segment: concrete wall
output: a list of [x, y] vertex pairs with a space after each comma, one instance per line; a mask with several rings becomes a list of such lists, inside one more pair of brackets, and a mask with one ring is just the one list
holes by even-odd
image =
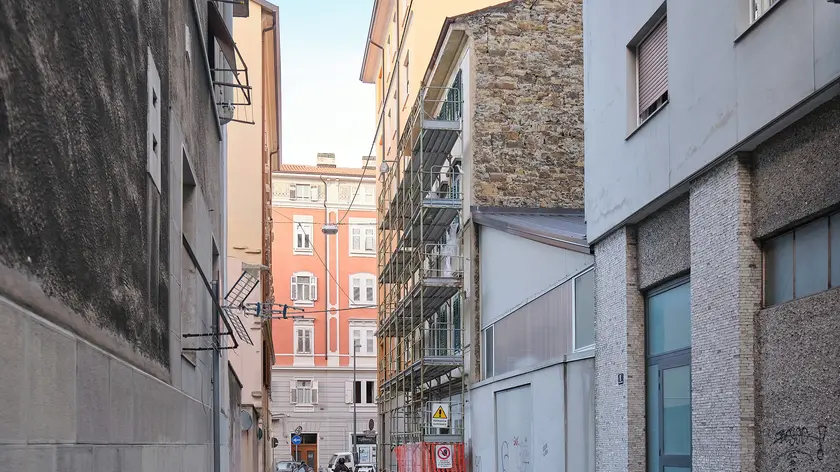
[[[332, 453], [350, 451], [350, 437], [353, 427], [352, 403], [348, 403], [345, 393], [345, 383], [353, 379], [352, 369], [284, 369], [274, 369], [272, 377], [272, 412], [282, 414], [274, 428], [274, 433], [281, 443], [274, 450], [275, 460], [286, 460], [291, 458], [291, 446], [289, 434], [298, 426], [302, 427], [304, 433], [318, 433], [318, 448], [317, 455], [319, 468], [326, 465]], [[319, 401], [314, 407], [297, 406], [290, 403], [290, 385], [296, 379], [311, 379], [318, 383]], [[374, 419], [377, 431], [380, 430], [376, 404], [368, 405], [357, 405], [357, 431], [362, 434], [368, 427], [369, 420]], [[369, 369], [357, 369], [356, 380], [376, 380], [376, 370]]]
[[452, 29], [465, 29], [469, 37], [474, 88], [471, 93], [474, 102], [471, 122], [473, 129], [471, 161], [473, 205], [481, 205], [583, 208], [583, 85], [582, 0], [557, 0], [534, 2], [515, 0], [458, 18]]
[[[6, 327], [0, 354], [10, 380], [0, 396], [8, 413], [0, 416], [0, 470], [76, 471], [101, 470], [154, 471], [206, 470], [212, 467], [211, 426], [211, 354], [182, 352], [182, 347], [208, 345], [207, 339], [184, 341], [181, 334], [209, 331], [211, 298], [196, 269], [200, 268], [211, 280], [224, 273], [222, 217], [222, 133], [218, 125], [204, 56], [207, 3], [184, 0], [176, 2], [89, 2], [82, 8], [72, 2], [50, 2], [31, 9], [10, 3], [0, 10], [0, 29], [9, 33], [0, 40], [0, 69], [9, 71], [0, 78], [0, 150], [10, 163], [0, 173], [0, 320]], [[183, 212], [183, 180], [189, 175], [194, 179], [193, 203]], [[156, 107], [160, 112], [160, 131], [152, 145], [153, 120], [143, 119]], [[183, 251], [182, 236], [186, 237], [199, 260], [196, 268]], [[222, 419], [222, 439], [230, 444], [227, 410]], [[148, 105], [151, 85], [160, 79], [153, 106]], [[229, 469], [228, 446], [223, 446], [222, 471]], [[227, 369], [223, 367], [222, 394], [227, 397]], [[189, 27], [191, 42], [186, 43], [185, 27]]]
[[589, 240], [597, 239], [671, 188], [686, 181], [702, 168], [811, 94], [835, 80], [840, 72], [840, 58], [836, 46], [840, 41], [840, 30], [834, 27], [840, 19], [840, 8], [821, 0], [790, 0], [781, 2], [749, 29], [748, 1], [723, 2], [714, 8], [695, 2], [667, 1], [668, 31], [669, 103], [628, 138], [634, 127], [629, 117], [633, 115], [632, 71], [627, 45], [662, 4], [662, 0], [645, 0], [636, 2], [587, 0], [584, 7], [586, 123], [586, 203]]
[[480, 234], [480, 251], [484, 255], [481, 266], [481, 325], [485, 327], [523, 304], [539, 296], [592, 263], [593, 256], [543, 244], [487, 227], [482, 227]]
[[507, 470], [550, 470], [576, 472], [595, 472], [594, 383], [594, 363], [591, 352], [578, 359], [559, 363], [537, 370], [513, 372], [509, 376], [473, 385], [470, 392], [470, 409], [482, 413], [471, 416], [472, 471], [487, 472]]

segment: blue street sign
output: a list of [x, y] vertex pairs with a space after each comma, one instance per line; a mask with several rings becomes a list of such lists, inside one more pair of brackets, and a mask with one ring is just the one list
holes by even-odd
[[301, 436], [297, 435], [294, 435], [291, 440], [292, 444], [297, 445], [301, 444], [302, 443], [302, 439]]

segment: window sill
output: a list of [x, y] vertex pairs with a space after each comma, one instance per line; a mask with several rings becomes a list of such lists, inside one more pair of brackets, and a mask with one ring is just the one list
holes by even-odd
[[[355, 410], [368, 411], [375, 411], [377, 407], [377, 403], [359, 403], [355, 404]], [[350, 413], [354, 411], [354, 405], [350, 404], [349, 409]]]
[[298, 307], [314, 307], [314, 301], [293, 301], [293, 306]]
[[305, 405], [295, 404], [294, 407], [294, 411], [297, 412], [314, 412], [315, 410], [315, 406], [313, 405]]
[[374, 252], [359, 252], [351, 251], [350, 254], [351, 257], [376, 257], [376, 253]]
[[368, 302], [360, 301], [355, 301], [351, 300], [350, 305], [351, 308], [367, 308], [374, 309], [378, 307], [375, 301]]
[[304, 249], [298, 249], [296, 247], [293, 251], [294, 255], [313, 255], [313, 250], [309, 249], [310, 250]]
[[781, 4], [786, 0], [778, 0], [775, 4], [771, 5], [762, 15], [752, 22], [735, 38], [734, 43], [737, 44], [746, 36], [752, 31], [768, 16]]
[[665, 109], [670, 102], [670, 100], [667, 100], [655, 111], [642, 122], [637, 125], [635, 129], [634, 129], [626, 136], [625, 141], [631, 138], [641, 129], [656, 116], [664, 109]]

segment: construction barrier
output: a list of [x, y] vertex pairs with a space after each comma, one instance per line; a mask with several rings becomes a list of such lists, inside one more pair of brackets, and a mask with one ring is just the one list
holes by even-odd
[[467, 472], [465, 460], [464, 443], [439, 443], [423, 442], [402, 445], [395, 448], [398, 470], [397, 472]]

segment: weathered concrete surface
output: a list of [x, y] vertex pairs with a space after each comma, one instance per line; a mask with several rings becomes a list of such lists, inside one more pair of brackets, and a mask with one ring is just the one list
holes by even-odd
[[642, 291], [669, 278], [689, 270], [691, 264], [690, 257], [689, 199], [684, 196], [643, 221], [637, 226], [638, 240], [638, 252], [639, 286]]
[[[167, 365], [166, 279], [161, 279], [159, 305], [149, 306], [146, 206], [146, 128], [146, 48], [152, 48], [162, 78], [168, 76], [166, 13], [169, 3], [155, 0], [144, 3], [122, 2], [50, 0], [36, 3], [13, 1], [0, 4], [0, 154], [4, 163], [0, 173], [0, 263], [19, 272], [20, 277], [35, 279], [48, 297], [57, 298], [77, 316], [128, 341], [140, 354]], [[160, 268], [166, 270], [166, 250], [152, 256], [160, 259]], [[18, 301], [35, 308], [40, 301], [23, 299]], [[3, 294], [12, 281], [3, 278], [0, 289]], [[164, 84], [161, 100], [167, 102], [169, 92]], [[56, 312], [54, 321], [70, 326]]]
[[840, 289], [831, 290], [760, 311], [757, 324], [758, 358], [757, 370], [759, 381], [757, 400], [758, 470], [780, 470], [792, 459], [800, 468], [787, 468], [783, 470], [840, 470], [840, 395], [840, 345], [837, 341], [837, 334], [840, 330], [840, 319], [837, 315], [837, 308], [840, 304]]
[[475, 61], [475, 94], [473, 159], [474, 181], [474, 204], [523, 207], [554, 207], [583, 208], [584, 198], [582, 0], [555, 0], [531, 1], [516, 0], [459, 17], [454, 27], [464, 29], [471, 36]]
[[840, 98], [835, 98], [776, 136], [757, 149], [754, 154], [754, 196], [755, 204], [753, 237], [762, 238], [776, 231], [788, 227], [840, 203], [840, 138], [840, 132], [836, 125], [840, 120]]

